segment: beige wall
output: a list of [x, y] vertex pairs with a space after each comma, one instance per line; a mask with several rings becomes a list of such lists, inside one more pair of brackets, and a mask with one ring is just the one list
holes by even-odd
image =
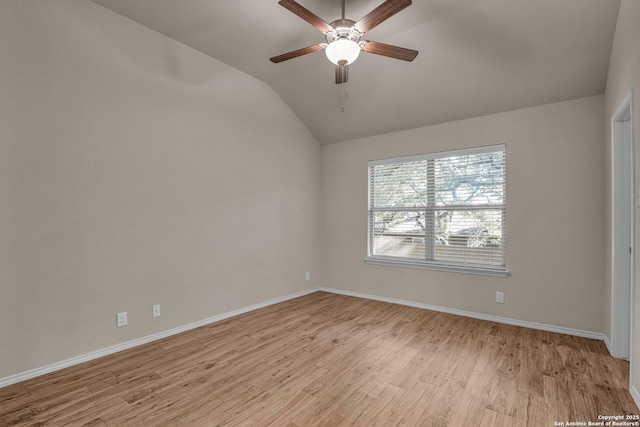
[[[2, 0], [0, 8], [0, 378], [316, 286], [317, 282], [304, 280], [306, 270], [316, 279], [319, 267], [318, 223], [321, 147], [270, 86], [85, 0]], [[121, 310], [129, 313], [129, 327], [115, 328], [115, 314]], [[151, 319], [151, 305], [162, 304], [162, 317]]]
[[[634, 116], [636, 160], [636, 188], [640, 188], [640, 151], [638, 145], [638, 135], [640, 131], [640, 103], [638, 99], [640, 87], [640, 2], [636, 0], [622, 0], [619, 13], [611, 58], [605, 95], [605, 111], [604, 120], [606, 125], [607, 185], [607, 193], [606, 197], [607, 205], [607, 243], [606, 298], [605, 302], [607, 335], [611, 335], [610, 310], [611, 275], [610, 256], [610, 227], [611, 203], [610, 186], [611, 130], [610, 121], [613, 114], [630, 90], [634, 89], [634, 104], [635, 112]], [[640, 328], [637, 323], [640, 319], [640, 282], [636, 281], [636, 296], [635, 329], [632, 368], [635, 374], [631, 385], [636, 389], [640, 388]], [[636, 248], [640, 248], [640, 235], [636, 232]], [[636, 266], [640, 265], [638, 251], [636, 249]], [[640, 279], [640, 274], [636, 270], [636, 280]], [[640, 214], [636, 212], [636, 217], [640, 219]]]
[[[322, 152], [323, 229], [323, 285], [344, 290], [400, 299], [461, 310], [600, 333], [604, 332], [604, 195], [604, 150], [603, 97], [598, 96], [399, 132], [324, 146]], [[511, 277], [501, 278], [365, 264], [367, 237], [367, 161], [371, 160], [501, 143], [506, 144], [507, 174], [507, 251], [506, 264]], [[495, 304], [495, 291], [505, 291], [505, 304]]]

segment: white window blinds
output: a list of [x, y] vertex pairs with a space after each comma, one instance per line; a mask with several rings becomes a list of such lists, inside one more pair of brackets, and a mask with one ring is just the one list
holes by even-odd
[[505, 262], [505, 218], [506, 214], [505, 195], [505, 145], [497, 145], [464, 150], [374, 161], [369, 162], [369, 259], [416, 263], [438, 267], [446, 266], [504, 270]]

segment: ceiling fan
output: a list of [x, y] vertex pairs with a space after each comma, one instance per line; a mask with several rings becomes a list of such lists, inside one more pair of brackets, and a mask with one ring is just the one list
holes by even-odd
[[315, 27], [325, 35], [326, 43], [320, 43], [270, 58], [271, 62], [278, 63], [324, 49], [329, 60], [335, 64], [335, 81], [337, 85], [347, 82], [349, 65], [355, 61], [361, 51], [407, 61], [411, 61], [418, 55], [418, 51], [367, 40], [361, 40], [363, 35], [381, 23], [402, 10], [412, 4], [412, 0], [387, 0], [357, 22], [349, 19], [345, 19], [345, 0], [342, 0], [342, 18], [329, 23], [326, 22], [293, 0], [280, 0], [279, 4], [306, 21]]

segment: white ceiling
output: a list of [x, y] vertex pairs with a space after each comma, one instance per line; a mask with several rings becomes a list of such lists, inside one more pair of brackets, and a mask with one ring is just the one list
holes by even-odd
[[[349, 84], [334, 84], [334, 67], [321, 51], [278, 64], [269, 62], [270, 57], [324, 41], [322, 33], [278, 4], [277, 0], [92, 0], [99, 4], [230, 65], [271, 85], [322, 144], [335, 142], [599, 94], [604, 90], [620, 0], [419, 0], [366, 34], [367, 39], [419, 50], [419, 56], [411, 63], [365, 53], [350, 67]], [[340, 18], [341, 0], [297, 0], [301, 4], [328, 22]], [[346, 0], [346, 17], [357, 21], [384, 0]]]

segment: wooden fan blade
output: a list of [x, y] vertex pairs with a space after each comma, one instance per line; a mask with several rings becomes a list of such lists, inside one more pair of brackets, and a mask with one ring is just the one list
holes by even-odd
[[387, 0], [353, 25], [361, 34], [369, 31], [379, 24], [397, 13], [412, 4], [412, 0]]
[[400, 47], [372, 41], [365, 41], [364, 45], [362, 49], [365, 52], [385, 56], [396, 59], [407, 61], [413, 61], [418, 54], [418, 51]]
[[306, 21], [322, 32], [328, 32], [334, 29], [327, 23], [316, 15], [299, 4], [293, 0], [280, 0], [279, 4]]
[[324, 44], [317, 44], [286, 53], [281, 55], [270, 58], [271, 62], [278, 63], [291, 59], [311, 53], [324, 49]]
[[345, 61], [341, 61], [339, 62], [344, 62], [344, 64], [336, 64], [335, 73], [335, 83], [338, 84], [346, 83], [348, 80], [348, 74], [349, 70], [348, 65]]

